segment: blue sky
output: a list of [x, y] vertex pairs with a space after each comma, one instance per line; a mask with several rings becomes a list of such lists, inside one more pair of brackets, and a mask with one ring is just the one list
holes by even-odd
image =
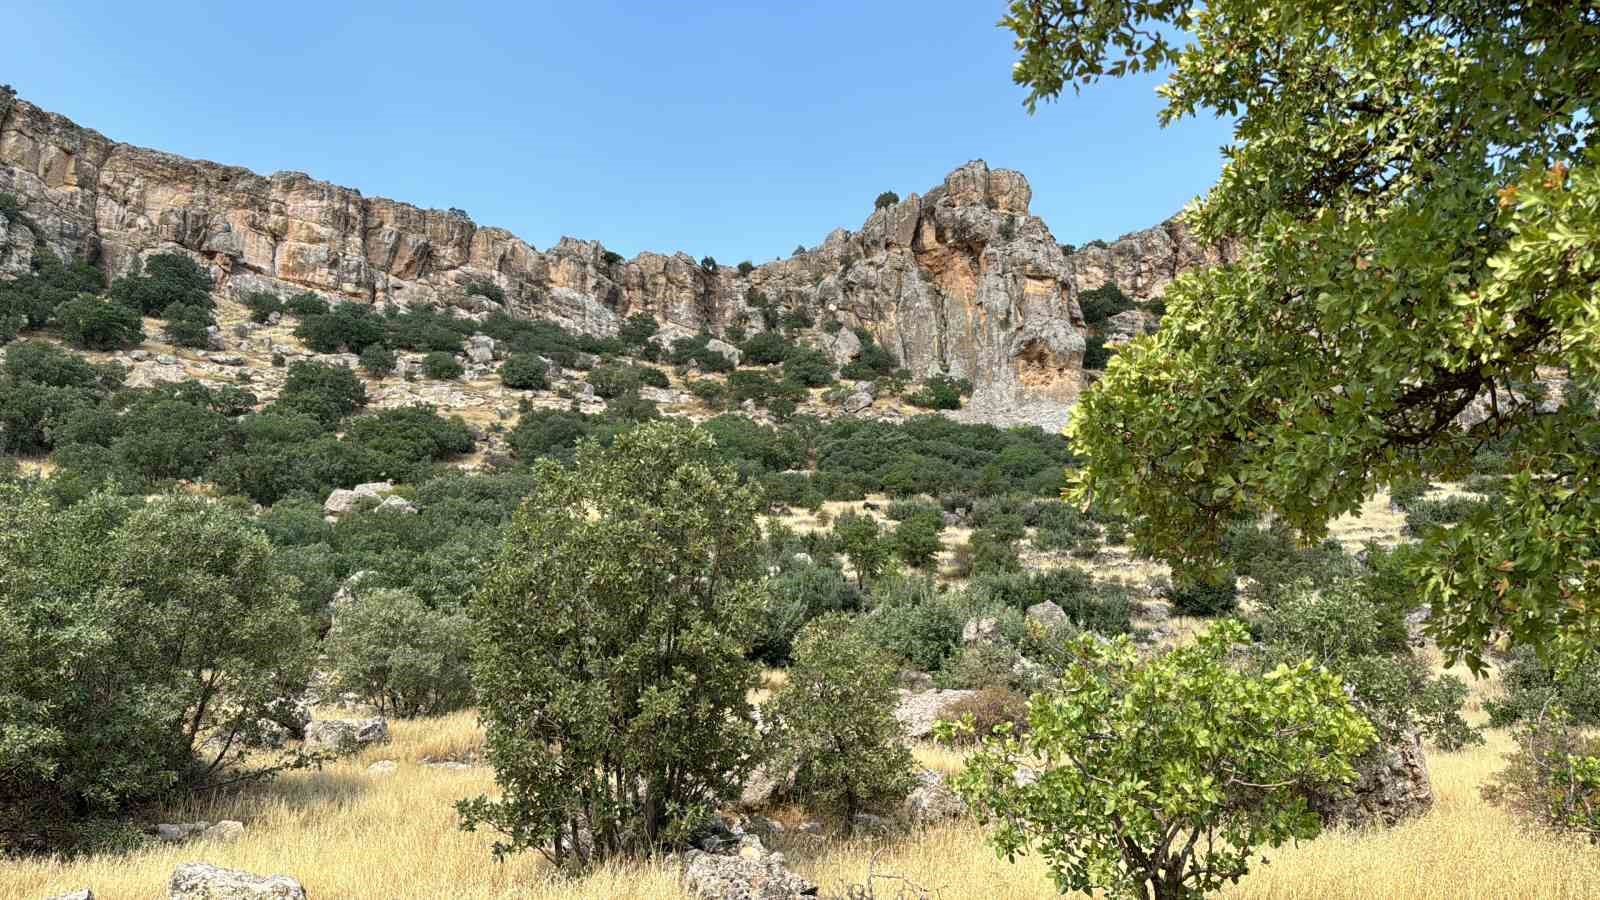
[[994, 27], [1004, 3], [951, 0], [786, 3], [524, 3], [496, 8], [484, 3], [335, 2], [181, 4], [131, 3], [17, 4], [6, 15], [11, 32], [0, 73], [23, 97], [120, 140], [267, 172], [289, 169], [423, 206], [464, 208], [481, 224], [504, 226], [543, 249], [564, 235], [600, 240], [628, 257], [643, 249], [763, 261], [818, 242], [834, 227], [859, 227], [879, 191], [922, 192], [969, 158], [1025, 172], [1033, 187], [1033, 207], [1063, 243], [1113, 237], [1163, 220], [1215, 181], [1228, 128], [1212, 119], [1159, 128], [1154, 78], [1105, 83], [1028, 115], [1009, 76], [1014, 55], [1008, 33]]

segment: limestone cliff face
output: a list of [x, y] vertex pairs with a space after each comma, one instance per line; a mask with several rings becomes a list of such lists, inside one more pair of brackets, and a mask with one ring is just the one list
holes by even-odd
[[588, 333], [609, 334], [632, 312], [648, 311], [673, 331], [723, 330], [735, 323], [760, 331], [762, 300], [868, 330], [918, 376], [941, 372], [972, 379], [977, 391], [964, 416], [990, 421], [1058, 425], [1083, 385], [1084, 330], [1075, 295], [1110, 280], [1138, 299], [1158, 295], [1178, 272], [1222, 258], [1215, 248], [1198, 247], [1174, 222], [1130, 235], [1108, 246], [1065, 255], [1043, 221], [1029, 214], [1030, 189], [1023, 175], [973, 161], [955, 170], [937, 187], [875, 212], [858, 231], [835, 230], [820, 246], [742, 274], [728, 265], [709, 272], [687, 254], [644, 253], [625, 261], [596, 242], [566, 238], [543, 252], [502, 229], [478, 226], [460, 210], [425, 210], [289, 172], [267, 175], [122, 144], [0, 91], [0, 192], [18, 197], [21, 214], [0, 213], [0, 275], [25, 271], [36, 246], [89, 257], [115, 277], [146, 254], [183, 249], [211, 263], [223, 289], [313, 290], [334, 298], [402, 305], [432, 304], [485, 312], [488, 300], [465, 296], [469, 282], [491, 282], [503, 288], [512, 313], [547, 318]]

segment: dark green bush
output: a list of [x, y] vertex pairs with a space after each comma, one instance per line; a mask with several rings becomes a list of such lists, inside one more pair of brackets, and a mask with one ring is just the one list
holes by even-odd
[[127, 348], [139, 344], [144, 338], [141, 317], [137, 311], [126, 306], [96, 298], [84, 296], [61, 304], [56, 309], [55, 315], [62, 329], [63, 337], [74, 346], [86, 349], [105, 351]]
[[874, 202], [875, 209], [883, 209], [899, 203], [900, 199], [898, 195], [892, 191], [884, 191], [877, 196]]
[[878, 582], [873, 589], [874, 608], [862, 621], [863, 632], [882, 648], [921, 671], [936, 672], [959, 646], [968, 611], [961, 594], [938, 588], [930, 579], [889, 577]]
[[1186, 615], [1208, 617], [1228, 614], [1237, 607], [1238, 592], [1236, 582], [1230, 573], [1213, 579], [1196, 578], [1192, 579], [1176, 579], [1169, 598], [1176, 610]]
[[1600, 653], [1590, 652], [1562, 653], [1543, 660], [1530, 648], [1517, 648], [1500, 670], [1501, 682], [1500, 694], [1485, 701], [1483, 705], [1493, 727], [1503, 727], [1535, 719], [1546, 705], [1560, 704], [1575, 726], [1588, 727], [1600, 724]]
[[503, 384], [509, 388], [524, 390], [545, 390], [549, 388], [548, 373], [548, 366], [539, 356], [529, 353], [511, 353], [503, 362], [500, 369], [500, 376]]
[[422, 369], [425, 376], [434, 380], [453, 380], [461, 377], [464, 372], [464, 367], [454, 354], [443, 351], [434, 351], [425, 355], [422, 364]]
[[463, 350], [464, 336], [475, 327], [472, 323], [454, 318], [430, 307], [421, 306], [398, 312], [392, 311], [383, 318], [384, 340], [391, 347], [420, 352], [442, 351], [454, 353]]
[[173, 304], [196, 306], [209, 310], [215, 305], [210, 293], [213, 288], [212, 278], [202, 266], [187, 255], [175, 253], [150, 255], [141, 265], [136, 262], [128, 274], [114, 281], [109, 291], [112, 299], [147, 316], [156, 316]]
[[808, 387], [821, 387], [833, 383], [835, 378], [833, 361], [825, 354], [812, 348], [794, 347], [783, 359], [783, 372], [786, 379]]
[[851, 612], [861, 609], [861, 594], [836, 568], [791, 560], [778, 575], [768, 579], [763, 605], [756, 628], [756, 635], [751, 652], [753, 658], [773, 667], [788, 663], [795, 638], [803, 627], [817, 617], [829, 612]]
[[1098, 335], [1091, 335], [1085, 338], [1086, 344], [1082, 365], [1084, 369], [1099, 371], [1105, 368], [1115, 350], [1106, 346], [1104, 338]]
[[320, 314], [304, 314], [294, 332], [311, 350], [320, 353], [336, 353], [342, 350], [358, 354], [370, 345], [385, 342], [386, 330], [384, 320], [367, 305], [346, 301], [335, 306], [330, 311]]
[[292, 364], [278, 402], [286, 409], [305, 413], [330, 426], [367, 403], [366, 387], [350, 369], [309, 361], [301, 361]]
[[335, 686], [342, 692], [352, 692], [377, 708], [378, 714], [403, 718], [437, 715], [465, 707], [471, 702], [469, 622], [463, 612], [431, 609], [409, 591], [380, 589], [362, 592], [340, 607], [324, 649], [335, 670]]
[[445, 420], [432, 406], [413, 405], [387, 409], [353, 418], [346, 425], [346, 438], [379, 452], [409, 462], [444, 459], [450, 456], [470, 452], [474, 444], [471, 433], [459, 415]]
[[308, 317], [328, 314], [331, 310], [329, 303], [323, 297], [308, 291], [295, 294], [283, 302], [283, 310], [289, 314], [299, 317]]
[[1101, 287], [1081, 292], [1078, 299], [1086, 323], [1093, 326], [1102, 324], [1106, 320], [1119, 313], [1136, 308], [1135, 304], [1113, 282], [1108, 282]]
[[205, 307], [174, 303], [165, 308], [161, 314], [164, 321], [164, 335], [169, 342], [177, 346], [203, 349], [209, 345], [209, 329], [214, 322], [210, 310]]
[[619, 329], [617, 337], [626, 347], [642, 347], [648, 342], [650, 338], [659, 332], [659, 324], [653, 316], [646, 312], [638, 312], [628, 317]]
[[359, 356], [360, 365], [369, 375], [380, 378], [392, 374], [396, 369], [398, 362], [396, 353], [385, 345], [374, 343], [362, 350]]
[[273, 314], [284, 312], [284, 301], [276, 294], [263, 291], [253, 291], [245, 294], [241, 297], [241, 302], [249, 312], [249, 319], [258, 324], [264, 324], [268, 322]]
[[475, 281], [467, 284], [465, 290], [466, 296], [480, 296], [502, 305], [506, 302], [505, 290], [494, 283], [484, 281]]
[[913, 405], [925, 408], [951, 410], [960, 408], [962, 397], [970, 393], [972, 389], [971, 383], [965, 379], [957, 379], [942, 375], [929, 378], [916, 390], [905, 395], [905, 400]]
[[748, 338], [740, 348], [744, 354], [742, 362], [751, 365], [773, 365], [782, 363], [794, 345], [779, 331], [764, 331]]

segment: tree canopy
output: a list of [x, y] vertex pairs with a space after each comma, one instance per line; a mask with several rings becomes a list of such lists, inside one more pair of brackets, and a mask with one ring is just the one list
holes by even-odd
[[1068, 2], [1014, 2], [1002, 24], [1016, 32], [1021, 56], [1013, 77], [1031, 90], [1029, 106], [1110, 76], [1171, 67], [1162, 122], [1209, 113], [1235, 120], [1221, 180], [1184, 218], [1199, 239], [1233, 244], [1236, 262], [1178, 278], [1168, 289], [1163, 329], [1122, 348], [1075, 412], [1069, 434], [1088, 462], [1075, 491], [1133, 518], [1136, 545], [1185, 569], [1213, 568], [1227, 524], [1243, 513], [1271, 512], [1313, 540], [1383, 485], [1462, 475], [1477, 450], [1493, 440], [1508, 448], [1504, 502], [1429, 535], [1414, 572], [1434, 610], [1430, 626], [1448, 655], [1480, 667], [1482, 650], [1497, 635], [1537, 646], [1562, 637], [1597, 643], [1600, 619], [1588, 611], [1599, 598], [1600, 430], [1590, 403], [1600, 354], [1600, 181], [1593, 143], [1600, 82], [1600, 10], [1585, 4], [1430, 2], [1303, 4], [1280, 0]]

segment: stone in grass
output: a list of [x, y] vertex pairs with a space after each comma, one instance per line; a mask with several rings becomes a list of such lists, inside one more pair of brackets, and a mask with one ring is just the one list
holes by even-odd
[[337, 751], [353, 749], [372, 744], [385, 743], [390, 738], [386, 720], [380, 716], [363, 720], [334, 719], [313, 721], [305, 727], [305, 748], [311, 751]]
[[262, 876], [242, 871], [226, 869], [203, 863], [190, 863], [177, 867], [169, 882], [168, 900], [307, 900], [307, 895], [302, 885], [295, 879], [284, 875]]

